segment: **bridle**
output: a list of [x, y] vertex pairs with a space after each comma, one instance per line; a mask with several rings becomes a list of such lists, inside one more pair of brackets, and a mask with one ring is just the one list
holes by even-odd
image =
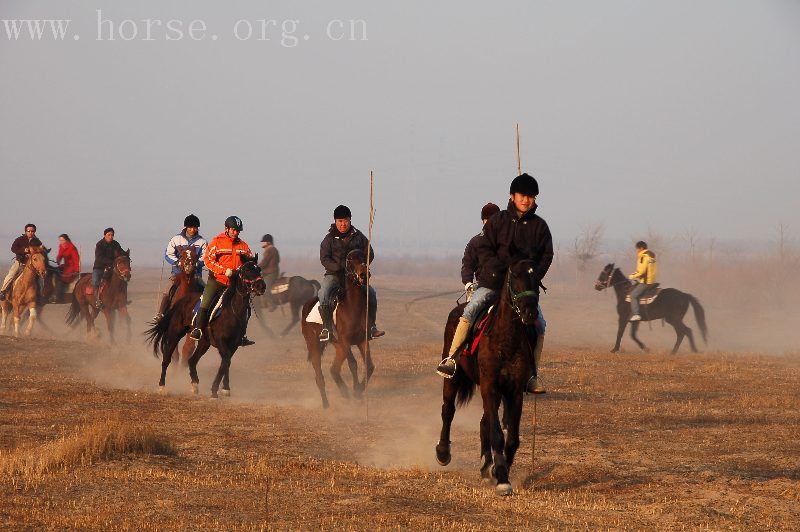
[[181, 253], [181, 258], [180, 262], [181, 266], [181, 269], [188, 277], [196, 271], [196, 265], [198, 261], [195, 254], [193, 259], [192, 249], [186, 247]]
[[613, 268], [608, 272], [606, 280], [603, 282], [598, 281], [599, 286], [605, 289], [617, 286], [623, 284], [628, 283], [628, 279], [623, 279], [623, 280], [612, 284], [613, 275], [614, 271], [618, 271], [618, 268]]
[[[345, 272], [346, 276], [350, 277], [359, 287], [364, 287], [365, 282], [362, 278], [362, 276], [357, 273], [354, 267], [350, 266], [352, 262], [357, 262], [354, 260], [350, 260], [349, 256], [345, 263]], [[358, 263], [362, 265], [365, 263], [361, 262], [362, 263]]]
[[[127, 255], [120, 255], [114, 259], [114, 263], [113, 270], [116, 275], [125, 283], [129, 282], [131, 273], [130, 266], [130, 257]], [[120, 270], [119, 263], [127, 258], [129, 268], [127, 272]]]
[[[537, 298], [539, 297], [539, 291], [532, 289], [530, 289], [519, 292], [515, 292], [511, 282], [514, 274], [510, 266], [507, 275], [506, 285], [510, 299], [510, 305], [517, 315], [520, 320], [523, 321], [522, 311], [519, 304], [523, 299], [532, 297]], [[532, 267], [527, 270], [528, 274], [533, 274], [533, 269]]]
[[29, 253], [29, 259], [24, 266], [33, 270], [38, 277], [43, 279], [46, 278], [47, 272], [47, 265], [45, 264], [44, 272], [41, 271], [33, 265], [33, 254], [41, 254], [44, 260], [45, 254], [41, 252], [37, 252], [35, 253]]

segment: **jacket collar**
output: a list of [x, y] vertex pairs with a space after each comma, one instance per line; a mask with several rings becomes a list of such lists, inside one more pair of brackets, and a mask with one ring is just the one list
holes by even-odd
[[345, 239], [359, 232], [351, 223], [350, 227], [346, 233], [340, 233], [336, 227], [335, 223], [330, 225], [329, 233], [335, 238]]
[[535, 203], [530, 210], [526, 213], [520, 217], [518, 217], [516, 208], [512, 200], [509, 200], [506, 210], [513, 219], [526, 220], [533, 218], [538, 207]]

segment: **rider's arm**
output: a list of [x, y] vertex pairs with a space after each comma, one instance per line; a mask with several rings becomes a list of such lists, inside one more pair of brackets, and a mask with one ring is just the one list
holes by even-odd
[[478, 267], [478, 259], [475, 247], [475, 237], [472, 238], [466, 246], [462, 260], [461, 277], [462, 284], [472, 283], [473, 279]]
[[[498, 223], [502, 216], [492, 216], [484, 226], [484, 237], [478, 240], [476, 244], [476, 253], [478, 257], [480, 269], [480, 280], [485, 280], [481, 284], [494, 285], [501, 281], [505, 265], [498, 255], [497, 251], [498, 247]], [[496, 279], [500, 275], [500, 281]]]
[[212, 241], [212, 243], [207, 247], [205, 252], [203, 256], [203, 261], [207, 268], [212, 272], [218, 275], [224, 275], [226, 269], [227, 268], [220, 264], [216, 260], [217, 254], [217, 250], [216, 241]]
[[333, 259], [332, 244], [332, 238], [328, 234], [320, 244], [320, 261], [324, 268], [329, 272], [337, 272], [341, 269], [339, 264]]
[[544, 278], [552, 263], [554, 255], [553, 249], [552, 236], [548, 226], [544, 220], [541, 220], [541, 233], [536, 237], [541, 247], [541, 257], [534, 273], [534, 279], [538, 284]]
[[13, 253], [17, 256], [25, 255], [26, 251], [26, 247], [28, 246], [28, 241], [27, 237], [19, 237], [13, 241], [11, 248], [12, 253]]
[[173, 237], [168, 243], [166, 247], [164, 256], [167, 263], [174, 266], [178, 261], [176, 250], [176, 238], [178, 237]]
[[644, 280], [647, 270], [647, 262], [644, 260], [646, 255], [642, 253], [637, 255], [637, 268], [635, 272], [628, 277], [632, 279]]

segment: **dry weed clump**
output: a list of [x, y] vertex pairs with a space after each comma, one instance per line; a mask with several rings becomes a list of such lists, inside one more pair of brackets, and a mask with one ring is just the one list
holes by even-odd
[[176, 449], [172, 441], [155, 433], [152, 428], [121, 421], [111, 420], [100, 422], [80, 428], [72, 436], [63, 436], [57, 440], [33, 447], [25, 447], [6, 452], [0, 452], [0, 474], [9, 477], [18, 477], [25, 481], [36, 480], [50, 472], [63, 471], [130, 454], [147, 454], [170, 455], [176, 454]]

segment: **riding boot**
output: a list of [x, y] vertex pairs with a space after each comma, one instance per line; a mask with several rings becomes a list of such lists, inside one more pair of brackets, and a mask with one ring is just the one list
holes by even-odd
[[100, 288], [99, 286], [94, 289], [95, 293], [95, 308], [99, 310], [103, 308], [103, 304], [100, 298]]
[[323, 328], [319, 336], [320, 341], [334, 341], [337, 339], [335, 326], [333, 322], [333, 309], [328, 305], [319, 304], [319, 311], [323, 324]]
[[543, 348], [544, 335], [539, 335], [537, 338], [533, 354], [534, 369], [533, 374], [528, 381], [526, 385], [526, 393], [531, 394], [542, 394], [546, 393], [539, 376], [540, 366], [540, 361]]
[[245, 323], [245, 330], [243, 331], [243, 335], [240, 344], [242, 346], [248, 346], [253, 345], [256, 343], [255, 342], [249, 339], [246, 334], [247, 327], [249, 320], [249, 314], [247, 320]]
[[198, 311], [193, 321], [194, 329], [191, 331], [190, 336], [193, 339], [197, 341], [201, 339], [203, 334], [203, 329], [207, 328], [208, 322], [208, 318], [209, 310], [201, 307]]
[[153, 318], [153, 322], [158, 322], [164, 315], [168, 309], [170, 305], [171, 301], [171, 293], [167, 292], [162, 298], [157, 314]]
[[385, 331], [379, 329], [376, 325], [376, 316], [377, 310], [373, 304], [369, 309], [369, 321], [370, 325], [369, 332], [369, 339], [379, 338], [385, 335]]
[[439, 375], [446, 378], [452, 378], [455, 374], [457, 368], [456, 359], [456, 354], [459, 349], [466, 340], [472, 325], [470, 321], [463, 317], [461, 317], [455, 330], [453, 338], [451, 343], [449, 355], [441, 361], [436, 370]]

